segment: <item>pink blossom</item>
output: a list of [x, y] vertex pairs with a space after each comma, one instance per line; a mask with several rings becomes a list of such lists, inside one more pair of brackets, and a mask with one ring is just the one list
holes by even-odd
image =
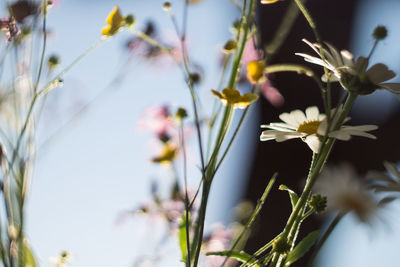
[[[267, 78], [266, 81], [260, 85], [261, 94], [274, 106], [277, 107], [282, 106], [284, 102], [284, 98], [276, 88], [272, 86], [270, 81]], [[247, 66], [248, 62], [262, 60], [264, 56], [263, 50], [257, 48], [257, 42], [256, 38], [251, 38], [253, 39], [248, 40], [245, 47], [243, 54], [243, 66]]]
[[175, 132], [173, 120], [168, 106], [166, 104], [161, 106], [156, 106], [147, 108], [140, 118], [138, 122], [138, 128], [141, 130], [149, 131], [155, 134], [160, 139], [164, 137], [170, 136], [174, 132]]

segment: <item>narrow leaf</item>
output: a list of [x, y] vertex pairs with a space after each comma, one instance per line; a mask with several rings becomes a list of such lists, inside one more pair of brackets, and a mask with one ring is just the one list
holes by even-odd
[[297, 202], [299, 198], [297, 194], [292, 190], [285, 185], [284, 186], [283, 184], [279, 186], [279, 190], [286, 191], [288, 192], [290, 197], [292, 208], [294, 209]]
[[296, 261], [305, 255], [307, 251], [311, 248], [318, 238], [321, 231], [317, 230], [310, 233], [292, 250], [287, 257], [284, 266], [289, 266]]
[[182, 257], [182, 261], [186, 263], [187, 261], [187, 246], [186, 227], [186, 217], [183, 213], [182, 217], [182, 221], [179, 227], [179, 234], [178, 232], [179, 240], [179, 244], [181, 251]]

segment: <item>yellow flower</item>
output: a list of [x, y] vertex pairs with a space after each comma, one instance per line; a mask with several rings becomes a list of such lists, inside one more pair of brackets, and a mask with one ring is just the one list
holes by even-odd
[[265, 81], [264, 70], [265, 66], [265, 62], [263, 61], [250, 61], [247, 66], [247, 70], [246, 75], [249, 81], [253, 84], [259, 83], [263, 83]]
[[159, 156], [152, 158], [152, 160], [151, 161], [155, 163], [165, 164], [169, 164], [170, 163], [174, 160], [177, 155], [177, 149], [173, 146], [169, 144], [166, 144], [163, 150]]
[[189, 0], [190, 3], [198, 3], [204, 1], [202, 0]]
[[101, 32], [103, 36], [112, 36], [116, 34], [120, 29], [122, 27], [127, 26], [131, 27], [134, 23], [134, 19], [133, 15], [129, 15], [125, 17], [122, 16], [118, 7], [119, 6], [114, 6], [113, 10], [111, 11], [106, 20], [107, 25], [103, 28]]
[[221, 100], [222, 104], [227, 105], [232, 105], [234, 109], [235, 108], [238, 108], [243, 109], [250, 105], [253, 102], [258, 99], [258, 96], [254, 94], [250, 93], [245, 94], [241, 96], [239, 91], [235, 89], [226, 88], [222, 90], [222, 95], [219, 91], [212, 90], [212, 93]]
[[261, 0], [261, 4], [272, 4], [277, 2], [280, 0]]

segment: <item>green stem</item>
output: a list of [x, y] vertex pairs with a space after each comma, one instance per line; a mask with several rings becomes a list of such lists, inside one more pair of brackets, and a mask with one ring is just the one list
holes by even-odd
[[[296, 5], [296, 4], [292, 2], [289, 6], [282, 20], [280, 25], [276, 31], [276, 32], [273, 39], [269, 44], [265, 46], [264, 50], [266, 55], [267, 62], [269, 62], [279, 49], [281, 47], [293, 26], [299, 14], [299, 10]], [[303, 0], [303, 4], [304, 3], [308, 0]]]
[[267, 186], [264, 191], [263, 195], [261, 197], [258, 201], [257, 205], [249, 220], [240, 234], [236, 239], [229, 252], [221, 266], [222, 267], [225, 265], [229, 258], [231, 254], [234, 250], [246, 232], [250, 229], [261, 210], [268, 195], [279, 173], [275, 173], [270, 180]]
[[[299, 224], [298, 217], [300, 217], [302, 212], [307, 204], [307, 201], [311, 192], [313, 186], [319, 174], [324, 166], [333, 146], [334, 142], [334, 138], [327, 138], [325, 144], [322, 148], [316, 159], [316, 163], [311, 164], [315, 166], [311, 168], [308, 175], [306, 184], [302, 193], [293, 210], [281, 235], [281, 239], [287, 240], [288, 244], [291, 244], [292, 240], [289, 239], [289, 235], [292, 229], [297, 229], [296, 222]], [[350, 92], [343, 109], [343, 111], [334, 127], [334, 130], [338, 129], [342, 124], [344, 120], [348, 114], [357, 96], [355, 93]], [[271, 263], [271, 267], [277, 267], [282, 265], [284, 256], [283, 254], [277, 253], [273, 258]]]

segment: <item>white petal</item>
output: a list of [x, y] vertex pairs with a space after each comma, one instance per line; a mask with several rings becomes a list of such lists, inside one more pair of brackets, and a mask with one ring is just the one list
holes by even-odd
[[319, 116], [319, 112], [318, 107], [314, 106], [310, 107], [308, 107], [305, 111], [307, 120], [309, 121], [313, 121], [318, 120]]
[[338, 130], [337, 131], [333, 131], [329, 133], [329, 136], [340, 140], [347, 141], [351, 139], [351, 137], [350, 133], [346, 132], [347, 131]]
[[275, 129], [273, 130], [290, 131], [296, 131], [297, 127], [296, 128], [289, 125], [285, 123], [272, 123], [263, 128]]
[[298, 110], [294, 110], [290, 112], [290, 117], [291, 115], [293, 119], [299, 124], [296, 125], [299, 125], [305, 122], [306, 120], [307, 122], [307, 119], [303, 111], [296, 109]]
[[395, 77], [396, 75], [393, 71], [389, 70], [387, 66], [381, 63], [379, 63], [372, 66], [372, 67], [368, 69], [366, 73], [370, 80], [375, 84], [377, 84], [386, 81]]
[[301, 40], [306, 43], [308, 45], [319, 55], [320, 55], [319, 48], [318, 48], [319, 46], [315, 44], [313, 44], [306, 39], [305, 38]]
[[331, 53], [333, 58], [334, 58], [335, 62], [330, 62], [336, 67], [344, 65], [342, 59], [342, 58], [338, 51], [333, 46], [328, 43], [325, 43], [328, 48], [329, 48], [330, 52]]
[[400, 92], [400, 83], [382, 83], [378, 84], [379, 86], [392, 92], [395, 93], [399, 94]]
[[297, 121], [291, 114], [287, 113], [283, 113], [279, 115], [279, 118], [286, 123], [291, 126], [292, 126], [297, 129], [297, 128], [299, 125]]
[[310, 135], [305, 138], [305, 141], [310, 148], [314, 153], [319, 153], [321, 146], [321, 142], [319, 138], [315, 135]]
[[342, 50], [340, 53], [342, 57], [344, 64], [345, 65], [353, 68], [355, 64], [354, 62], [354, 58], [352, 54], [347, 50]]
[[267, 141], [271, 140], [276, 139], [277, 142], [281, 142], [290, 139], [301, 137], [305, 134], [297, 132], [286, 132], [274, 130], [265, 130], [267, 131], [263, 131], [260, 137], [260, 140], [263, 141]]

